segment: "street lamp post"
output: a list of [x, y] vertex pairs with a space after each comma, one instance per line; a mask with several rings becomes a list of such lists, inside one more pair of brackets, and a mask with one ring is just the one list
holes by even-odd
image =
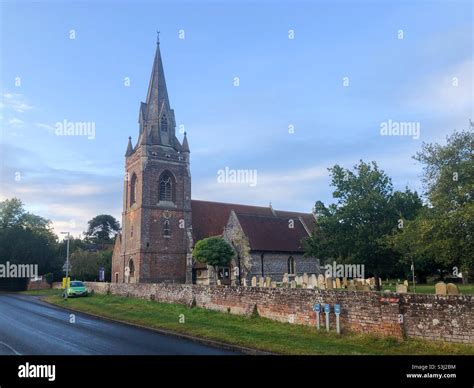
[[61, 234], [66, 234], [67, 236], [67, 248], [66, 267], [66, 286], [65, 299], [69, 298], [68, 297], [68, 288], [69, 284], [68, 280], [69, 274], [69, 247], [70, 233], [68, 232], [61, 232]]

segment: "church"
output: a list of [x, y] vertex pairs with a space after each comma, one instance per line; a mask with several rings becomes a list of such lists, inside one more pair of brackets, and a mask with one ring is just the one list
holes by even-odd
[[[181, 142], [175, 134], [176, 123], [174, 111], [170, 105], [163, 68], [160, 45], [158, 40], [146, 100], [139, 105], [139, 135], [135, 146], [129, 136], [125, 157], [125, 177], [123, 191], [122, 230], [116, 237], [112, 261], [112, 282], [121, 283], [157, 282], [178, 283], [212, 284], [215, 278], [219, 284], [237, 285], [246, 283], [253, 277], [268, 277], [280, 282], [286, 272], [289, 278], [305, 273], [316, 274], [320, 272], [318, 259], [304, 256], [302, 240], [310, 235], [315, 225], [314, 214], [275, 210], [272, 206], [253, 206], [191, 199], [190, 149], [186, 133]], [[228, 267], [219, 268], [217, 275], [212, 268], [193, 259], [192, 250], [197, 241], [212, 236], [221, 236], [235, 249], [234, 257]]]

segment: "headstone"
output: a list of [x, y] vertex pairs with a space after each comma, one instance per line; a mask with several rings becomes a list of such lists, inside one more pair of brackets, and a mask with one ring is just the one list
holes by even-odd
[[366, 283], [367, 284], [363, 284], [362, 287], [362, 291], [370, 291], [370, 285]]
[[251, 285], [252, 287], [256, 287], [257, 285], [257, 280], [255, 276], [253, 276], [251, 280]]
[[383, 278], [379, 277], [379, 286], [382, 287], [382, 279]]
[[262, 277], [260, 277], [259, 280], [259, 284], [258, 286], [262, 288], [265, 287], [265, 279]]
[[302, 282], [304, 285], [308, 285], [309, 283], [309, 279], [307, 273], [304, 273], [302, 278]]
[[296, 288], [296, 283], [293, 279], [290, 283], [290, 288]]
[[348, 284], [347, 289], [350, 291], [356, 291], [356, 286], [354, 280], [351, 279]]
[[314, 288], [317, 287], [317, 279], [315, 274], [312, 274], [309, 280], [309, 284]]
[[221, 285], [221, 281], [219, 278], [217, 281], [217, 285], [220, 286]]
[[396, 289], [396, 293], [407, 293], [407, 286], [404, 284], [397, 284]]
[[364, 283], [359, 281], [359, 279], [355, 279], [354, 283], [355, 285], [355, 289], [358, 291], [363, 291], [364, 285]]
[[326, 280], [326, 285], [328, 290], [330, 290], [334, 288], [333, 285], [333, 279], [330, 277], [329, 276]]
[[341, 287], [341, 282], [339, 278], [336, 278], [335, 280], [336, 284], [336, 288], [340, 289]]
[[288, 273], [285, 273], [283, 276], [283, 283], [289, 283], [289, 278]]
[[243, 287], [247, 287], [247, 280], [248, 279], [244, 278], [242, 280], [242, 285]]
[[270, 286], [272, 287], [270, 288], [277, 288], [277, 283], [274, 281], [272, 281]]
[[404, 284], [407, 288], [409, 284], [407, 280], [404, 280], [403, 284]]
[[369, 284], [371, 287], [371, 288], [375, 286], [375, 279], [376, 278], [373, 277], [369, 278]]
[[326, 287], [325, 286], [325, 279], [323, 275], [321, 274], [319, 275], [318, 276], [318, 287], [319, 289], [323, 289], [323, 291]]
[[297, 286], [301, 286], [302, 284], [302, 278], [300, 276], [296, 276], [295, 279], [295, 281]]
[[271, 278], [267, 276], [265, 279], [265, 285], [266, 287], [270, 287], [271, 285]]
[[345, 277], [344, 277], [342, 282], [342, 286], [343, 288], [347, 288], [348, 284], [348, 279]]
[[448, 283], [446, 286], [447, 294], [450, 295], [459, 295], [459, 290], [456, 284], [452, 283]]
[[435, 286], [435, 291], [436, 295], [446, 295], [447, 293], [447, 287], [445, 283], [443, 282], [438, 282]]

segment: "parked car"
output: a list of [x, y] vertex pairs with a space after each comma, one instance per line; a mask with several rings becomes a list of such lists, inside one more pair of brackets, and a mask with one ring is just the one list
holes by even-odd
[[82, 281], [71, 281], [68, 290], [68, 297], [73, 297], [86, 296], [89, 294], [85, 285]]

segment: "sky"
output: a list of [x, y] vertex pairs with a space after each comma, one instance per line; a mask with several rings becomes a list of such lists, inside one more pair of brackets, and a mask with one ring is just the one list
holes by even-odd
[[[146, 97], [158, 32], [170, 103], [175, 112], [177, 126], [186, 130], [191, 151], [192, 198], [265, 206], [271, 204], [276, 209], [310, 212], [316, 201], [333, 202], [328, 168], [336, 164], [351, 169], [359, 160], [374, 161], [392, 178], [395, 189], [421, 190], [421, 167], [412, 157], [425, 142], [441, 142], [455, 130], [466, 130], [473, 116], [473, 6], [471, 1], [355, 1], [278, 1], [204, 2], [76, 1], [4, 1], [0, 3], [0, 127], [0, 199], [20, 197], [27, 210], [50, 219], [55, 232], [68, 231], [78, 237], [87, 227], [87, 221], [99, 214], [111, 214], [121, 221], [124, 159], [128, 136], [137, 142], [139, 105]], [[226, 169], [256, 171], [256, 184], [218, 181], [219, 170]], [[60, 136], [55, 127], [65, 122], [93, 124], [94, 136]], [[385, 124], [410, 127], [411, 133], [380, 132]]]

